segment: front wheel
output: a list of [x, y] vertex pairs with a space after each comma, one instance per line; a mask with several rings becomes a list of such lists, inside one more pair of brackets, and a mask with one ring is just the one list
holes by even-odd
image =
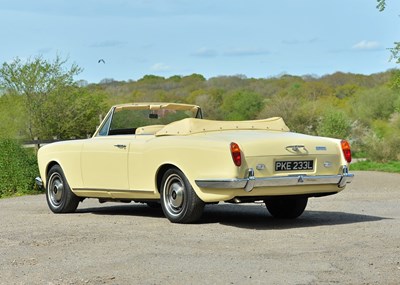
[[174, 168], [169, 170], [164, 174], [161, 185], [161, 203], [162, 209], [166, 217], [173, 223], [192, 223], [201, 218], [205, 203], [198, 197], [183, 172]]
[[264, 201], [269, 212], [273, 217], [281, 219], [294, 219], [300, 216], [304, 211], [307, 205], [308, 198], [304, 197], [299, 198], [289, 197], [288, 198], [284, 197], [277, 198], [272, 198]]
[[50, 170], [47, 177], [48, 177], [46, 186], [46, 197], [48, 205], [52, 212], [57, 213], [70, 213], [75, 211], [80, 201], [78, 197], [71, 191], [64, 174], [63, 171], [59, 165], [54, 165]]

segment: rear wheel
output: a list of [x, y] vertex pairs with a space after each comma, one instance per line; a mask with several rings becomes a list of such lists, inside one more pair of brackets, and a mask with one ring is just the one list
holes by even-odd
[[54, 165], [50, 170], [48, 174], [47, 184], [46, 191], [46, 197], [48, 205], [52, 212], [57, 213], [70, 213], [75, 211], [80, 201], [78, 197], [71, 191], [69, 186], [65, 178], [63, 171], [59, 165]]
[[303, 197], [299, 198], [295, 198], [291, 197], [285, 198], [280, 197], [276, 198], [269, 199], [264, 201], [269, 212], [273, 217], [281, 219], [294, 219], [300, 216], [304, 211], [307, 205], [308, 199]]
[[161, 185], [161, 206], [166, 217], [173, 223], [191, 223], [197, 221], [203, 213], [204, 203], [197, 195], [184, 174], [179, 170], [174, 168], [166, 171], [163, 177]]

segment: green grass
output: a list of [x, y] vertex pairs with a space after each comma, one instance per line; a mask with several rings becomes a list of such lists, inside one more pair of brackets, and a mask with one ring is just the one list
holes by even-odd
[[400, 173], [400, 161], [393, 161], [385, 163], [381, 163], [369, 161], [368, 160], [366, 161], [362, 161], [351, 164], [350, 169], [352, 170], [373, 171], [380, 171], [385, 172]]

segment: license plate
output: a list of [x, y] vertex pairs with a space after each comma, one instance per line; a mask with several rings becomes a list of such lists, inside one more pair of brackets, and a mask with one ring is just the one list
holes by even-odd
[[303, 160], [299, 161], [276, 161], [275, 164], [275, 171], [294, 171], [309, 170], [313, 170], [313, 160]]

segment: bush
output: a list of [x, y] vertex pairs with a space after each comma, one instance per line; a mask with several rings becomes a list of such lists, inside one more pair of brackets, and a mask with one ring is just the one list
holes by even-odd
[[26, 194], [32, 194], [38, 191], [35, 185], [34, 179], [39, 173], [36, 160], [36, 157], [32, 151], [28, 149], [24, 149], [19, 143], [14, 140], [8, 139], [2, 139], [0, 142], [0, 198], [10, 196]]
[[350, 136], [351, 130], [351, 123], [344, 112], [339, 110], [329, 110], [321, 119], [319, 123], [317, 128], [317, 132], [319, 136], [331, 137], [340, 139], [344, 139]]
[[398, 92], [397, 92], [386, 87], [380, 87], [362, 91], [357, 93], [349, 102], [351, 107], [354, 119], [356, 118], [365, 125], [370, 126], [374, 120], [388, 120], [391, 116], [396, 110], [397, 103], [400, 98]]
[[394, 134], [381, 138], [379, 138], [376, 134], [372, 133], [366, 139], [366, 145], [364, 151], [369, 159], [373, 161], [380, 162], [396, 161], [400, 160], [400, 137]]
[[274, 97], [266, 102], [265, 107], [260, 113], [258, 117], [261, 118], [275, 117], [275, 116], [283, 118], [287, 126], [289, 127], [291, 131], [296, 132], [310, 134], [315, 134], [315, 130], [317, 123], [319, 115], [318, 114], [318, 107], [316, 101], [310, 101], [304, 100], [300, 98], [287, 95], [279, 95]]
[[225, 97], [221, 108], [226, 120], [236, 121], [234, 120], [252, 120], [256, 118], [259, 113], [262, 109], [264, 104], [263, 99], [261, 95], [257, 93], [249, 91], [238, 91]]

